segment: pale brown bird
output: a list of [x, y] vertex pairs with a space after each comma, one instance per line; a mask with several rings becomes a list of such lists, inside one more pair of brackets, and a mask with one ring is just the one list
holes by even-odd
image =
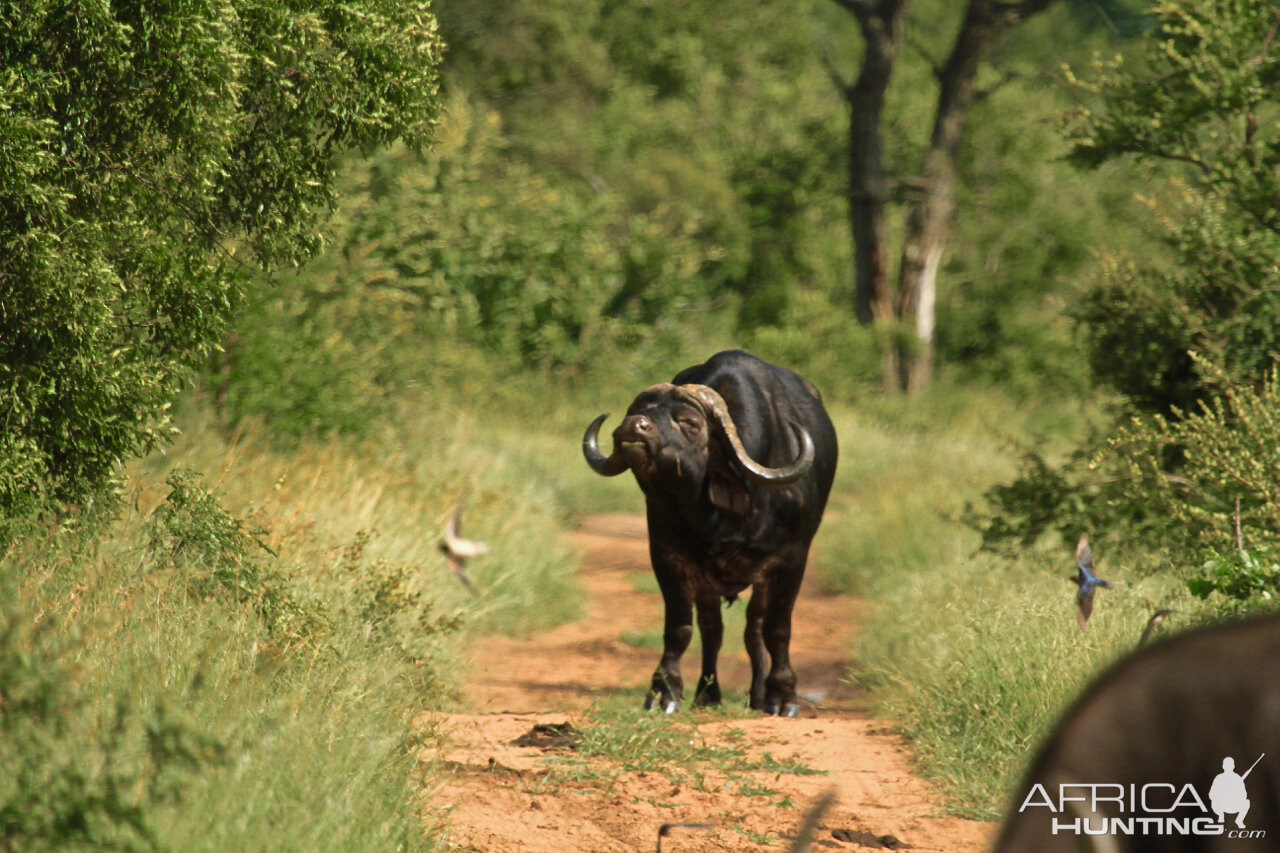
[[461, 500], [455, 508], [451, 518], [444, 528], [444, 540], [439, 546], [451, 570], [463, 585], [474, 594], [479, 593], [465, 568], [465, 563], [471, 558], [489, 553], [489, 545], [483, 541], [461, 538], [461, 529], [462, 505]]

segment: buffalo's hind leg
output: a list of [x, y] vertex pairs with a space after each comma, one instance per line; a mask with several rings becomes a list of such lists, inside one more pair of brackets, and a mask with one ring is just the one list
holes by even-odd
[[790, 664], [789, 655], [792, 613], [803, 577], [807, 552], [807, 548], [796, 560], [790, 561], [773, 574], [770, 580], [763, 621], [763, 639], [771, 660], [769, 672], [764, 681], [764, 701], [761, 709], [764, 713], [795, 717], [799, 715], [799, 705], [796, 695], [797, 677]]
[[695, 693], [694, 705], [701, 707], [721, 704], [722, 696], [721, 689], [717, 675], [717, 660], [723, 637], [723, 624], [719, 596], [701, 593], [696, 601], [698, 624], [702, 648], [702, 670]]

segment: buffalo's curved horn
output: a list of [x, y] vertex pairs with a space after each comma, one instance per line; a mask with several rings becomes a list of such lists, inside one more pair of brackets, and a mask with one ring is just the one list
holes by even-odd
[[608, 412], [599, 416], [588, 426], [583, 438], [583, 452], [586, 460], [592, 469], [603, 476], [611, 477], [622, 473], [629, 467], [628, 462], [616, 452], [607, 457], [601, 451], [598, 444], [598, 434], [600, 426], [608, 416]]
[[750, 457], [742, 443], [735, 424], [722, 397], [709, 386], [690, 384], [682, 387], [704, 406], [718, 422], [744, 473], [751, 479], [763, 485], [785, 485], [795, 482], [807, 474], [815, 460], [815, 448], [811, 435], [801, 426], [792, 421], [789, 425], [795, 432], [801, 443], [800, 453], [794, 462], [784, 467], [770, 468], [760, 464]]

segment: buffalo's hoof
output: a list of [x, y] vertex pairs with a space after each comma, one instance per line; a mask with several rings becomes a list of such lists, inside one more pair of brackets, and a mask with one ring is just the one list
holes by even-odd
[[713, 684], [705, 687], [696, 693], [693, 703], [695, 707], [707, 707], [720, 705], [722, 701], [722, 697], [721, 692], [718, 686]]
[[764, 714], [775, 716], [781, 716], [789, 718], [797, 718], [800, 712], [800, 708], [797, 702], [788, 702], [780, 708], [776, 703], [766, 703], [761, 709]]
[[662, 701], [659, 694], [651, 693], [646, 698], [644, 705], [644, 710], [649, 711], [660, 710], [664, 713], [669, 714], [675, 714], [679, 709], [679, 704], [677, 700], [671, 699]]

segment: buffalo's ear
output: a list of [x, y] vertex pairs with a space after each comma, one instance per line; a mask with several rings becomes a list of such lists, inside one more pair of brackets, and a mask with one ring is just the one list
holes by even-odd
[[746, 515], [750, 513], [750, 496], [745, 486], [732, 475], [721, 471], [713, 470], [709, 478], [709, 496], [713, 505], [721, 509], [740, 515]]

